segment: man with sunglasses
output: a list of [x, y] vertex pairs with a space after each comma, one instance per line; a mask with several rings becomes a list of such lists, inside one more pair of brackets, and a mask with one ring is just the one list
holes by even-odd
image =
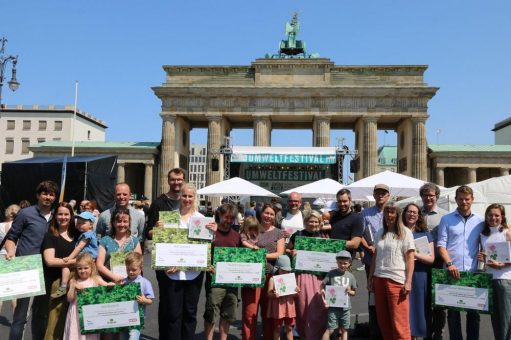
[[287, 212], [282, 220], [281, 219], [280, 226], [282, 230], [284, 230], [286, 238], [291, 236], [295, 232], [303, 229], [303, 216], [300, 210], [302, 203], [302, 198], [300, 193], [296, 192], [291, 192], [288, 198], [288, 207]]

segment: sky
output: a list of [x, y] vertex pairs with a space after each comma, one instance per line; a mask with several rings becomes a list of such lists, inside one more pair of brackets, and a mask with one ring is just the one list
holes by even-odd
[[[496, 123], [511, 116], [511, 2], [507, 0], [484, 1], [466, 0], [338, 0], [297, 1], [283, 0], [237, 1], [169, 1], [32, 0], [0, 1], [0, 34], [8, 39], [6, 54], [18, 54], [17, 77], [22, 86], [14, 93], [4, 86], [2, 100], [5, 105], [57, 105], [74, 104], [74, 80], [78, 80], [78, 108], [104, 120], [108, 126], [107, 141], [143, 141], [158, 142], [161, 138], [161, 103], [150, 88], [162, 84], [166, 77], [161, 65], [247, 65], [268, 53], [276, 53], [281, 39], [285, 39], [284, 28], [294, 12], [298, 12], [301, 28], [299, 39], [306, 40], [308, 52], [316, 52], [339, 65], [430, 65], [424, 76], [428, 85], [441, 88], [429, 103], [430, 117], [427, 122], [427, 138], [429, 144], [492, 144], [494, 140], [492, 129]], [[312, 132], [308, 130], [273, 130], [272, 146], [312, 146]], [[252, 145], [252, 130], [233, 130], [232, 145]], [[331, 144], [335, 146], [338, 138], [346, 138], [345, 143], [353, 147], [354, 133], [347, 130], [331, 130]], [[192, 129], [191, 143], [206, 144], [206, 129]], [[379, 131], [379, 144], [395, 145], [395, 133]], [[10, 65], [7, 66], [6, 81], [10, 79]]]

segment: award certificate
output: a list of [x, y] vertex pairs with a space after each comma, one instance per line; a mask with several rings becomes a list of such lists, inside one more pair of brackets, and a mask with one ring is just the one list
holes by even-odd
[[415, 242], [416, 252], [419, 254], [431, 255], [429, 244], [427, 236], [423, 236], [414, 240]]
[[262, 249], [256, 250], [247, 248], [235, 247], [214, 247], [213, 262], [215, 269], [212, 279], [212, 287], [263, 287], [265, 282], [266, 260], [266, 250]]
[[0, 259], [0, 301], [33, 296], [42, 295], [46, 293], [43, 272], [43, 268], [41, 254], [24, 256], [15, 257], [10, 260]]
[[194, 239], [212, 240], [214, 233], [210, 230], [205, 227], [209, 223], [213, 223], [215, 222], [214, 218], [206, 217], [191, 217], [190, 220], [188, 237]]
[[328, 253], [315, 251], [297, 250], [295, 266], [295, 270], [300, 271], [328, 272], [333, 269], [337, 268], [336, 257], [336, 253]]
[[343, 286], [325, 285], [325, 297], [326, 303], [328, 307], [336, 307], [345, 308], [349, 307], [349, 297], [346, 292], [347, 286]]
[[120, 328], [140, 325], [140, 316], [137, 301], [126, 301], [124, 302], [119, 302], [85, 305], [82, 308], [83, 322], [85, 331], [90, 331], [115, 327], [116, 328]]
[[484, 311], [489, 312], [488, 293], [488, 289], [462, 286], [458, 286], [443, 284], [435, 284], [435, 304], [439, 305]]
[[155, 267], [207, 267], [208, 259], [208, 246], [205, 244], [187, 244], [157, 243], [155, 247]]
[[491, 243], [487, 241], [485, 249], [486, 255], [486, 260], [491, 259], [498, 262], [507, 263], [511, 263], [511, 249], [509, 241], [505, 241], [501, 242], [497, 242]]
[[279, 296], [283, 296], [297, 294], [296, 290], [297, 286], [295, 274], [293, 273], [287, 273], [289, 274], [275, 275], [273, 276], [275, 291]]
[[159, 220], [163, 222], [164, 226], [164, 228], [178, 228], [180, 223], [180, 215], [179, 211], [160, 211], [159, 214]]
[[231, 262], [217, 262], [215, 266], [216, 279], [216, 283], [221, 284], [255, 284], [260, 283], [263, 267], [261, 263], [253, 263]]
[[123, 252], [114, 252], [110, 254], [110, 268], [113, 273], [119, 275], [123, 277], [127, 277], [127, 273], [126, 269], [125, 260], [127, 253]]

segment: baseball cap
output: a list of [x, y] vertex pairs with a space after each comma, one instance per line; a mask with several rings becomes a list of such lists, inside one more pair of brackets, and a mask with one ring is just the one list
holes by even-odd
[[338, 253], [337, 252], [336, 259], [342, 258], [346, 258], [350, 259], [352, 258], [351, 253], [346, 250], [343, 250]]
[[85, 212], [80, 213], [77, 217], [82, 219], [92, 221], [90, 222], [95, 223], [96, 219], [96, 218], [92, 213], [88, 211], [83, 211]]
[[289, 256], [285, 255], [280, 255], [277, 259], [274, 267], [276, 272], [280, 269], [287, 271], [292, 271], [291, 264]]
[[375, 184], [373, 191], [380, 190], [384, 190], [388, 192], [390, 192], [390, 189], [388, 185], [384, 184], [377, 184], [376, 186]]

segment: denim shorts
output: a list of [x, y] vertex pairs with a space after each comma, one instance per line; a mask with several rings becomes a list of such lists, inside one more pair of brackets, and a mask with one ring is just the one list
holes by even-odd
[[328, 307], [328, 330], [335, 330], [339, 328], [348, 329], [350, 328], [350, 309], [335, 307]]

